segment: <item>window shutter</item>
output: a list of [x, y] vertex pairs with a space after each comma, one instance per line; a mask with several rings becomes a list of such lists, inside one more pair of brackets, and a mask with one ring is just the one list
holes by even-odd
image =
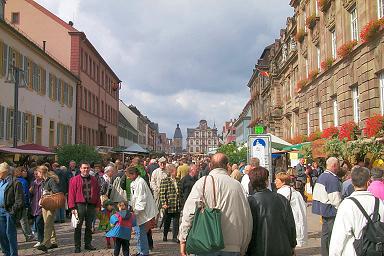
[[40, 93], [43, 95], [47, 94], [46, 93], [46, 70], [42, 68], [41, 69], [41, 82]]
[[57, 140], [57, 145], [61, 145], [60, 140], [60, 123], [57, 123], [57, 135], [56, 142]]
[[21, 138], [22, 142], [25, 142], [26, 132], [26, 124], [25, 126], [26, 122], [26, 114], [24, 113], [22, 113], [22, 134]]
[[8, 63], [7, 57], [8, 51], [8, 47], [4, 42], [2, 45], [2, 57], [3, 55], [2, 64], [2, 71], [1, 69], [2, 76], [6, 76]]
[[8, 108], [7, 107], [6, 123], [6, 140], [9, 140], [10, 136], [10, 109]]
[[73, 103], [73, 88], [70, 84], [69, 86], [69, 107], [72, 107]]
[[4, 132], [5, 120], [4, 122], [5, 118], [5, 108], [4, 106], [0, 106], [0, 138], [3, 139], [4, 137]]
[[3, 75], [3, 71], [2, 73], [3, 69], [4, 56], [3, 51], [3, 44], [4, 46], [3, 42], [0, 41], [0, 77], [4, 76]]
[[21, 113], [22, 112], [18, 111], [17, 116], [17, 140], [20, 141], [21, 139]]
[[35, 116], [33, 115], [31, 115], [31, 143], [34, 143], [35, 139]]

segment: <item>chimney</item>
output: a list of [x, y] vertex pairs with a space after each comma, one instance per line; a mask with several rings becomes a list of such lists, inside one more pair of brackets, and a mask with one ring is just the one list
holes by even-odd
[[[43, 44], [43, 50], [45, 53], [46, 49], [46, 41], [44, 39]], [[2, 0], [0, 0], [0, 1], [1, 1]]]
[[71, 21], [69, 21], [68, 24], [73, 27], [74, 23]]

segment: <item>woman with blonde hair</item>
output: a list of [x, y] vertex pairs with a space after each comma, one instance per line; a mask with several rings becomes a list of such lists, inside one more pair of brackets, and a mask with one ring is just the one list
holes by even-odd
[[[56, 235], [54, 227], [55, 211], [42, 208], [42, 212], [44, 223], [44, 238], [40, 245], [36, 247], [39, 250], [46, 252], [50, 249], [56, 248], [58, 247], [56, 239]], [[58, 184], [59, 180], [58, 176], [54, 173], [48, 170], [47, 166], [42, 165], [37, 167], [37, 177], [43, 180], [42, 189], [43, 187], [43, 195], [41, 196], [57, 193], [59, 192]]]
[[287, 198], [290, 203], [292, 210], [293, 216], [295, 221], [297, 246], [301, 247], [305, 245], [308, 239], [307, 232], [306, 204], [300, 192], [296, 191], [291, 185], [291, 178], [289, 174], [285, 172], [281, 172], [276, 174], [275, 179], [276, 188], [278, 189], [277, 192]]

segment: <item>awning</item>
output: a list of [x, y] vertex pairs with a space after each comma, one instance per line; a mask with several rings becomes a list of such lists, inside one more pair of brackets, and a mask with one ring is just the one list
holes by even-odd
[[35, 150], [47, 152], [53, 152], [50, 148], [43, 146], [35, 144], [24, 144], [26, 145], [22, 145], [17, 147], [18, 149], [29, 150]]
[[296, 151], [301, 149], [304, 145], [310, 144], [310, 142], [304, 142], [306, 143], [297, 144], [289, 146], [283, 148], [283, 150], [292, 151], [296, 150]]
[[29, 150], [16, 148], [6, 147], [0, 147], [0, 152], [10, 154], [15, 154], [32, 155], [55, 155], [55, 153], [45, 151], [37, 150]]
[[143, 154], [150, 153], [145, 149], [141, 147], [141, 146], [136, 143], [134, 143], [127, 147], [121, 146], [120, 146], [113, 148], [111, 151], [118, 153], [145, 153]]
[[288, 142], [270, 133], [267, 134], [271, 136], [271, 140], [272, 148], [274, 149], [281, 150], [286, 148], [284, 147], [290, 146], [292, 145]]

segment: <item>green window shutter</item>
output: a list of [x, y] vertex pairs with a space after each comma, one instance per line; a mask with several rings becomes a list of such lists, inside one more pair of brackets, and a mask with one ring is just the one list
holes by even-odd
[[4, 134], [5, 120], [5, 108], [4, 106], [0, 106], [0, 139], [3, 139], [4, 138]]
[[60, 125], [61, 124], [57, 123], [57, 130], [56, 128], [57, 132], [57, 136], [56, 141], [57, 141], [57, 145], [61, 145], [60, 140]]
[[26, 114], [24, 113], [22, 113], [22, 128], [21, 141], [24, 142], [25, 142], [26, 132], [27, 127], [26, 124]]
[[18, 111], [17, 116], [17, 140], [20, 141], [21, 139], [21, 113], [22, 112]]
[[9, 140], [10, 136], [10, 110], [11, 109], [7, 108], [6, 117], [6, 130], [5, 134], [6, 134], [5, 136], [6, 140]]
[[34, 143], [35, 141], [35, 116], [33, 115], [31, 115], [31, 143]]

